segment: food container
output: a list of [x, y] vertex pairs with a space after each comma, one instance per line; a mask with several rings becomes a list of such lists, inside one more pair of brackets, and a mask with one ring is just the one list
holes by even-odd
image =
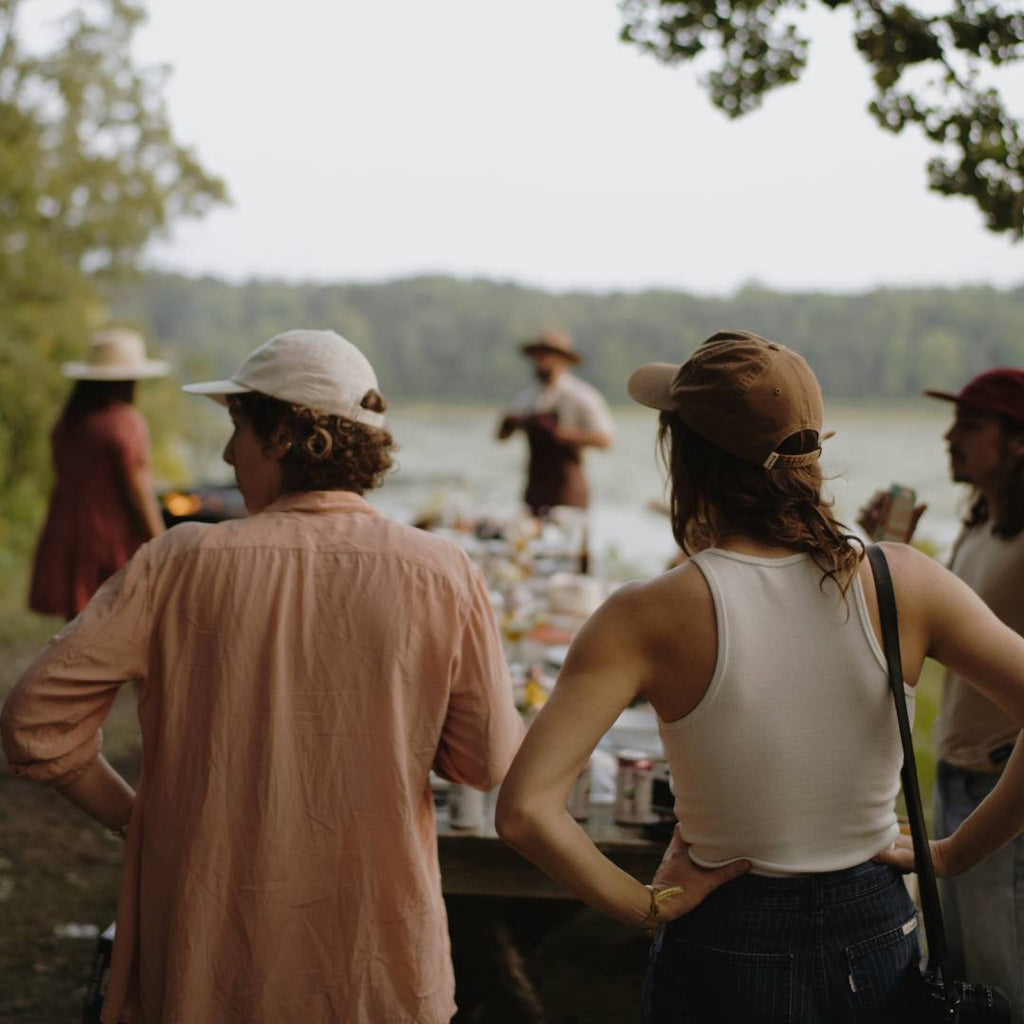
[[463, 784], [452, 784], [448, 790], [448, 803], [451, 827], [458, 829], [473, 829], [483, 826], [485, 797], [485, 793]]
[[614, 818], [619, 824], [636, 825], [653, 823], [657, 818], [652, 809], [652, 794], [654, 777], [652, 757], [646, 752], [634, 750], [623, 750], [618, 752], [618, 761], [616, 795]]
[[600, 580], [592, 576], [562, 572], [550, 576], [547, 595], [549, 611], [556, 616], [568, 616], [580, 620], [586, 618], [598, 608], [604, 599], [604, 586]]
[[591, 766], [589, 760], [575, 780], [567, 802], [567, 810], [576, 821], [586, 821], [590, 815]]

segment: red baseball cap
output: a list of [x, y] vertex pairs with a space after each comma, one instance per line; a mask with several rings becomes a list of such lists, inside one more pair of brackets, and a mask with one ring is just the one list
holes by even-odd
[[936, 390], [925, 390], [924, 395], [953, 402], [980, 411], [1007, 416], [1017, 422], [1024, 423], [1024, 368], [1002, 367], [983, 372], [974, 377], [955, 394]]

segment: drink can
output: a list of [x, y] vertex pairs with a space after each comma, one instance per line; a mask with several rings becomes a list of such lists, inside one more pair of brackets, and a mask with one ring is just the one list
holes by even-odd
[[469, 829], [478, 828], [483, 826], [485, 793], [463, 784], [452, 784], [448, 790], [448, 801], [451, 827], [459, 829]]
[[618, 762], [615, 813], [616, 822], [630, 825], [651, 823], [656, 819], [652, 811], [653, 765], [651, 756], [646, 752], [634, 750], [623, 750], [618, 753]]
[[589, 760], [575, 780], [567, 802], [567, 810], [576, 821], [586, 821], [590, 815], [590, 800], [591, 768]]
[[877, 541], [888, 541], [907, 542], [912, 532], [916, 502], [916, 493], [914, 489], [894, 483], [889, 489], [887, 514], [885, 520], [879, 523], [873, 538]]

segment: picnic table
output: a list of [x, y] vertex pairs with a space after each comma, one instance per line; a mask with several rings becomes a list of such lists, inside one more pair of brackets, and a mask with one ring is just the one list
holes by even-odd
[[[470, 830], [453, 828], [439, 815], [438, 844], [444, 894], [448, 895], [570, 900], [576, 898], [501, 841], [494, 830], [493, 815], [483, 828]], [[639, 826], [624, 826], [614, 823], [611, 805], [596, 805], [589, 820], [580, 824], [602, 852], [622, 869], [642, 881], [649, 882], [653, 876], [666, 845], [664, 841], [649, 838]]]
[[[460, 1011], [453, 1024], [474, 1021], [542, 1024], [547, 1018], [523, 966], [526, 955], [582, 911], [582, 903], [499, 839], [494, 827], [496, 792], [487, 795], [482, 822], [474, 828], [453, 828], [443, 797], [438, 794], [437, 834], [443, 890], [447, 906]], [[528, 719], [536, 710], [537, 680], [551, 686], [575, 631], [613, 586], [585, 571], [586, 523], [579, 510], [560, 510], [560, 515], [541, 523], [520, 518], [502, 524], [465, 519], [464, 528], [441, 529], [482, 568], [504, 637], [516, 701]], [[646, 884], [652, 879], [667, 844], [667, 831], [660, 838], [641, 825], [617, 824], [614, 814], [614, 767], [609, 768], [598, 800], [591, 802], [587, 819], [579, 823], [601, 851], [618, 866]], [[641, 750], [656, 758], [663, 752], [654, 712], [647, 704], [626, 710], [599, 744], [609, 766], [619, 750]]]
[[[452, 1024], [475, 1021], [545, 1024], [547, 1020], [542, 1003], [524, 968], [524, 958], [541, 943], [572, 922], [583, 906], [573, 896], [498, 838], [494, 825], [495, 792], [485, 799], [483, 823], [477, 828], [452, 828], [446, 808], [439, 808], [437, 817], [438, 849], [456, 975], [457, 999], [460, 1010]], [[652, 836], [642, 825], [621, 825], [614, 821], [614, 803], [591, 803], [587, 820], [579, 823], [602, 852], [618, 866], [646, 884], [653, 878], [667, 841]], [[662, 750], [651, 708], [628, 709], [599, 745], [612, 754], [617, 749], [642, 749], [657, 755]]]
[[[444, 893], [454, 895], [489, 895], [511, 898], [574, 899], [569, 893], [510, 848], [498, 837], [494, 825], [495, 791], [485, 799], [483, 824], [476, 828], [454, 828], [444, 807], [439, 807], [437, 818], [438, 845]], [[602, 852], [619, 866], [642, 881], [650, 881], [664, 851], [665, 841], [652, 836], [643, 826], [618, 824], [614, 819], [614, 804], [607, 802], [591, 803], [588, 819], [579, 823]], [[611, 754], [620, 749], [641, 749], [655, 756], [660, 756], [662, 747], [653, 710], [647, 705], [626, 710], [598, 745]]]

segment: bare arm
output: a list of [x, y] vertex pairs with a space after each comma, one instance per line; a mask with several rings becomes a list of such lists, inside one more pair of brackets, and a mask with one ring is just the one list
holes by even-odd
[[0, 714], [0, 734], [10, 771], [54, 786], [64, 797], [107, 827], [120, 828], [128, 822], [135, 797], [130, 787], [114, 772], [100, 754], [100, 728], [124, 682], [146, 678], [150, 620], [148, 546], [143, 546], [124, 568], [104, 583], [80, 615], [44, 648], [12, 688]]
[[128, 494], [132, 507], [144, 529], [148, 540], [166, 531], [161, 513], [153, 491], [151, 472], [147, 466], [141, 466], [130, 470], [128, 478]]
[[57, 788], [61, 795], [98, 822], [111, 829], [119, 829], [128, 825], [131, 815], [135, 794], [131, 787], [109, 764], [102, 755], [98, 755], [71, 783]]
[[[572, 644], [554, 692], [530, 729], [499, 794], [496, 819], [499, 834], [516, 849], [587, 904], [627, 924], [642, 925], [650, 911], [650, 895], [645, 886], [604, 857], [564, 808], [571, 786], [599, 740], [644, 685], [647, 669], [636, 621], [638, 608], [627, 588], [612, 597], [583, 627]], [[666, 920], [686, 912], [717, 886], [744, 872], [748, 866], [741, 862], [710, 872], [697, 869], [675, 846], [656, 879], [659, 887], [682, 884], [687, 891], [667, 899], [658, 909]]]
[[[907, 547], [886, 545], [886, 551], [894, 565], [898, 604], [910, 613], [905, 617], [911, 627], [925, 630], [926, 653], [962, 677], [1024, 728], [1024, 639], [1004, 624], [966, 584], [929, 558]], [[993, 791], [949, 838], [931, 843], [937, 875], [956, 875], [982, 861], [1024, 831], [1024, 743], [1018, 742]], [[914, 861], [906, 843], [899, 843], [896, 852], [881, 858], [911, 870]]]

